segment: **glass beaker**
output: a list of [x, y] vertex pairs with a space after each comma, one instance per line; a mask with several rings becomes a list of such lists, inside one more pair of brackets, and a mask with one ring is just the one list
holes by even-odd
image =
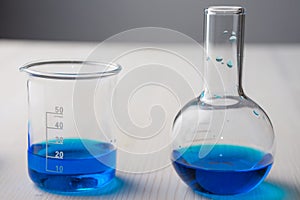
[[275, 138], [272, 125], [267, 115], [260, 106], [243, 93], [242, 82], [242, 68], [245, 12], [243, 7], [219, 6], [213, 6], [205, 10], [204, 42], [205, 46], [204, 89], [200, 96], [192, 100], [182, 108], [174, 120], [173, 129], [174, 142], [171, 158], [174, 167], [181, 179], [194, 190], [203, 194], [231, 195], [248, 192], [262, 182], [267, 175], [273, 163]]
[[[57, 192], [80, 192], [98, 189], [102, 187], [112, 180], [115, 176], [116, 154], [115, 139], [113, 133], [109, 126], [110, 120], [110, 99], [112, 90], [121, 67], [115, 64], [84, 61], [43, 61], [28, 64], [20, 68], [20, 71], [25, 72], [29, 75], [27, 83], [28, 95], [29, 116], [28, 123], [28, 170], [31, 180], [37, 185], [45, 190]], [[101, 124], [106, 124], [106, 127], [101, 127]]]

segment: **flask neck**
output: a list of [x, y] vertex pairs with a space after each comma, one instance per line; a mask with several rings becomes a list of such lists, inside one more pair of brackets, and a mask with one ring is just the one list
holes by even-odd
[[244, 43], [244, 27], [245, 11], [242, 7], [214, 6], [205, 10], [204, 42], [205, 56], [206, 57], [204, 71], [204, 90], [203, 97], [210, 99], [216, 97], [236, 96], [243, 95], [242, 82], [243, 47]]

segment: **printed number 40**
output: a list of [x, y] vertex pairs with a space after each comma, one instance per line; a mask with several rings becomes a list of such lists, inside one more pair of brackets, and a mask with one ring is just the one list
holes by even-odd
[[56, 128], [59, 129], [63, 129], [63, 122], [56, 122], [55, 125]]

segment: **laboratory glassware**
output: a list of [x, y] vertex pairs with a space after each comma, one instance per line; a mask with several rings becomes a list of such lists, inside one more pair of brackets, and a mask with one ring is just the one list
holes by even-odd
[[194, 190], [203, 194], [231, 195], [248, 192], [254, 188], [265, 179], [271, 168], [273, 163], [275, 144], [275, 137], [271, 122], [265, 111], [245, 94], [242, 87], [242, 76], [245, 8], [233, 6], [213, 6], [205, 9], [204, 32], [204, 49], [205, 53], [204, 74], [204, 88], [202, 93], [183, 107], [174, 120], [172, 133], [174, 137], [171, 159], [174, 167], [181, 179]]
[[[58, 60], [56, 61], [45, 61], [30, 63], [20, 68], [20, 71], [25, 72], [29, 75], [27, 80], [29, 116], [28, 119], [28, 170], [31, 180], [37, 185], [43, 189], [55, 192], [80, 192], [100, 189], [115, 177], [116, 159], [116, 140], [113, 133], [109, 126], [110, 98], [118, 74], [121, 69], [119, 65], [111, 63], [106, 63], [83, 61]], [[107, 127], [100, 127], [104, 123]]]

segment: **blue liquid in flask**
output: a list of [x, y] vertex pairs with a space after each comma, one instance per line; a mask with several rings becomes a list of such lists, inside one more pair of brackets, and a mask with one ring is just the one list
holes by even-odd
[[81, 192], [99, 189], [111, 181], [115, 176], [116, 150], [112, 144], [100, 142], [92, 140], [82, 139], [64, 139], [63, 145], [58, 145], [53, 142], [33, 144], [28, 150], [28, 167], [29, 175], [33, 182], [43, 189], [55, 192]]
[[[231, 195], [243, 193], [250, 191], [262, 182], [267, 175], [272, 166], [273, 158], [271, 154], [267, 154], [261, 151], [252, 148], [232, 145], [223, 145], [197, 145], [179, 149], [173, 151], [172, 155], [173, 165], [182, 180], [194, 190], [198, 192], [206, 194], [225, 195]], [[202, 153], [206, 154], [201, 159], [201, 153], [199, 154], [202, 148]], [[205, 153], [206, 149], [209, 152]]]

